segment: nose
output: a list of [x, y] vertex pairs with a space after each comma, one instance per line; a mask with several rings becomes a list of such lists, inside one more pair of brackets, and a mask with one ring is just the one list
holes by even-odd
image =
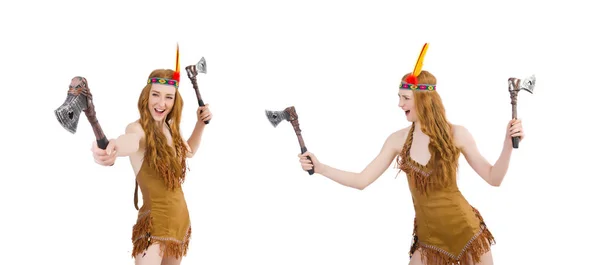
[[159, 102], [160, 107], [165, 107], [166, 105], [166, 100], [163, 98], [161, 98]]

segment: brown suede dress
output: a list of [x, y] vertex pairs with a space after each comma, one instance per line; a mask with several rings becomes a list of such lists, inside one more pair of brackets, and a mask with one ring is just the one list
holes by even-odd
[[133, 247], [132, 256], [142, 253], [152, 244], [159, 243], [161, 247], [162, 257], [168, 257], [180, 258], [187, 254], [188, 246], [191, 235], [191, 228], [189, 214], [181, 185], [175, 189], [169, 190], [165, 184], [163, 179], [156, 171], [152, 169], [147, 161], [144, 161], [136, 178], [143, 196], [143, 206], [139, 209], [137, 221], [133, 227], [132, 238]]
[[422, 259], [429, 265], [468, 264], [467, 261], [471, 259], [475, 262], [479, 262], [481, 255], [490, 250], [490, 246], [496, 243], [494, 238], [488, 229], [477, 209], [470, 205], [458, 189], [455, 175], [451, 185], [441, 188], [432, 188], [429, 182], [434, 181], [430, 164], [424, 166], [413, 160], [410, 155], [410, 149], [412, 145], [413, 135], [415, 127], [413, 123], [408, 136], [399, 157], [399, 168], [407, 174], [409, 186], [412, 196], [415, 212], [413, 242], [409, 254], [411, 258], [416, 250], [420, 251]]

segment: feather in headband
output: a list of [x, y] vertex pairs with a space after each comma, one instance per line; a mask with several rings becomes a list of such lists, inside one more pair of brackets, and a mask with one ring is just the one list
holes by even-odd
[[174, 72], [173, 77], [172, 79], [160, 78], [157, 77], [149, 78], [147, 82], [149, 84], [154, 83], [172, 85], [176, 87], [177, 88], [179, 87], [180, 79], [180, 71], [179, 50], [179, 46], [177, 43], [176, 54], [176, 63]]
[[435, 90], [436, 86], [428, 84], [419, 84], [418, 77], [421, 72], [423, 64], [424, 58], [426, 54], [429, 44], [425, 43], [420, 53], [414, 68], [411, 74], [407, 77], [406, 82], [402, 82], [400, 86], [401, 89], [420, 90]]

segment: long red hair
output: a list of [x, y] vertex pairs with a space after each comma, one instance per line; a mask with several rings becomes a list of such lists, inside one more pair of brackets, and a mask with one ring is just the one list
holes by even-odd
[[[417, 117], [421, 125], [421, 129], [423, 133], [430, 137], [429, 150], [431, 156], [433, 175], [438, 181], [432, 184], [439, 186], [446, 186], [450, 184], [457, 172], [458, 168], [458, 160], [460, 156], [460, 150], [455, 144], [452, 132], [452, 126], [448, 121], [446, 117], [445, 109], [438, 91], [429, 91], [413, 90], [413, 95]], [[437, 80], [434, 75], [427, 71], [422, 71], [417, 78], [420, 84], [426, 84], [437, 85]], [[402, 80], [406, 82], [410, 73], [403, 76]]]
[[[169, 147], [166, 136], [162, 132], [162, 128], [157, 125], [150, 112], [148, 105], [152, 84], [147, 84], [143, 89], [139, 97], [138, 108], [140, 115], [140, 122], [145, 134], [145, 151], [144, 160], [148, 161], [151, 167], [157, 171], [164, 180], [167, 187], [171, 189], [179, 187], [185, 181], [186, 167], [186, 159], [185, 152], [187, 151], [180, 133], [180, 125], [183, 106], [183, 101], [178, 90], [175, 93], [174, 104], [169, 114], [166, 116], [165, 121], [170, 129], [173, 143], [173, 147]], [[175, 71], [168, 69], [157, 69], [152, 72], [148, 78], [163, 78], [172, 79]]]

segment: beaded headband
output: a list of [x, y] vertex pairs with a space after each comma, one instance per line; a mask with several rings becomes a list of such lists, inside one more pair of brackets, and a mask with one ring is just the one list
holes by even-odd
[[417, 76], [418, 77], [421, 72], [422, 67], [424, 58], [428, 48], [428, 43], [425, 43], [418, 58], [415, 66], [411, 74], [407, 77], [406, 82], [402, 81], [399, 87], [400, 89], [419, 90], [432, 91], [436, 90], [436, 85], [428, 84], [419, 84]]
[[147, 82], [149, 84], [155, 83], [160, 84], [172, 85], [176, 88], [180, 87], [179, 86], [180, 80], [180, 73], [179, 52], [179, 46], [177, 43], [176, 58], [176, 65], [174, 73], [172, 79], [162, 78], [157, 77], [149, 78]]

